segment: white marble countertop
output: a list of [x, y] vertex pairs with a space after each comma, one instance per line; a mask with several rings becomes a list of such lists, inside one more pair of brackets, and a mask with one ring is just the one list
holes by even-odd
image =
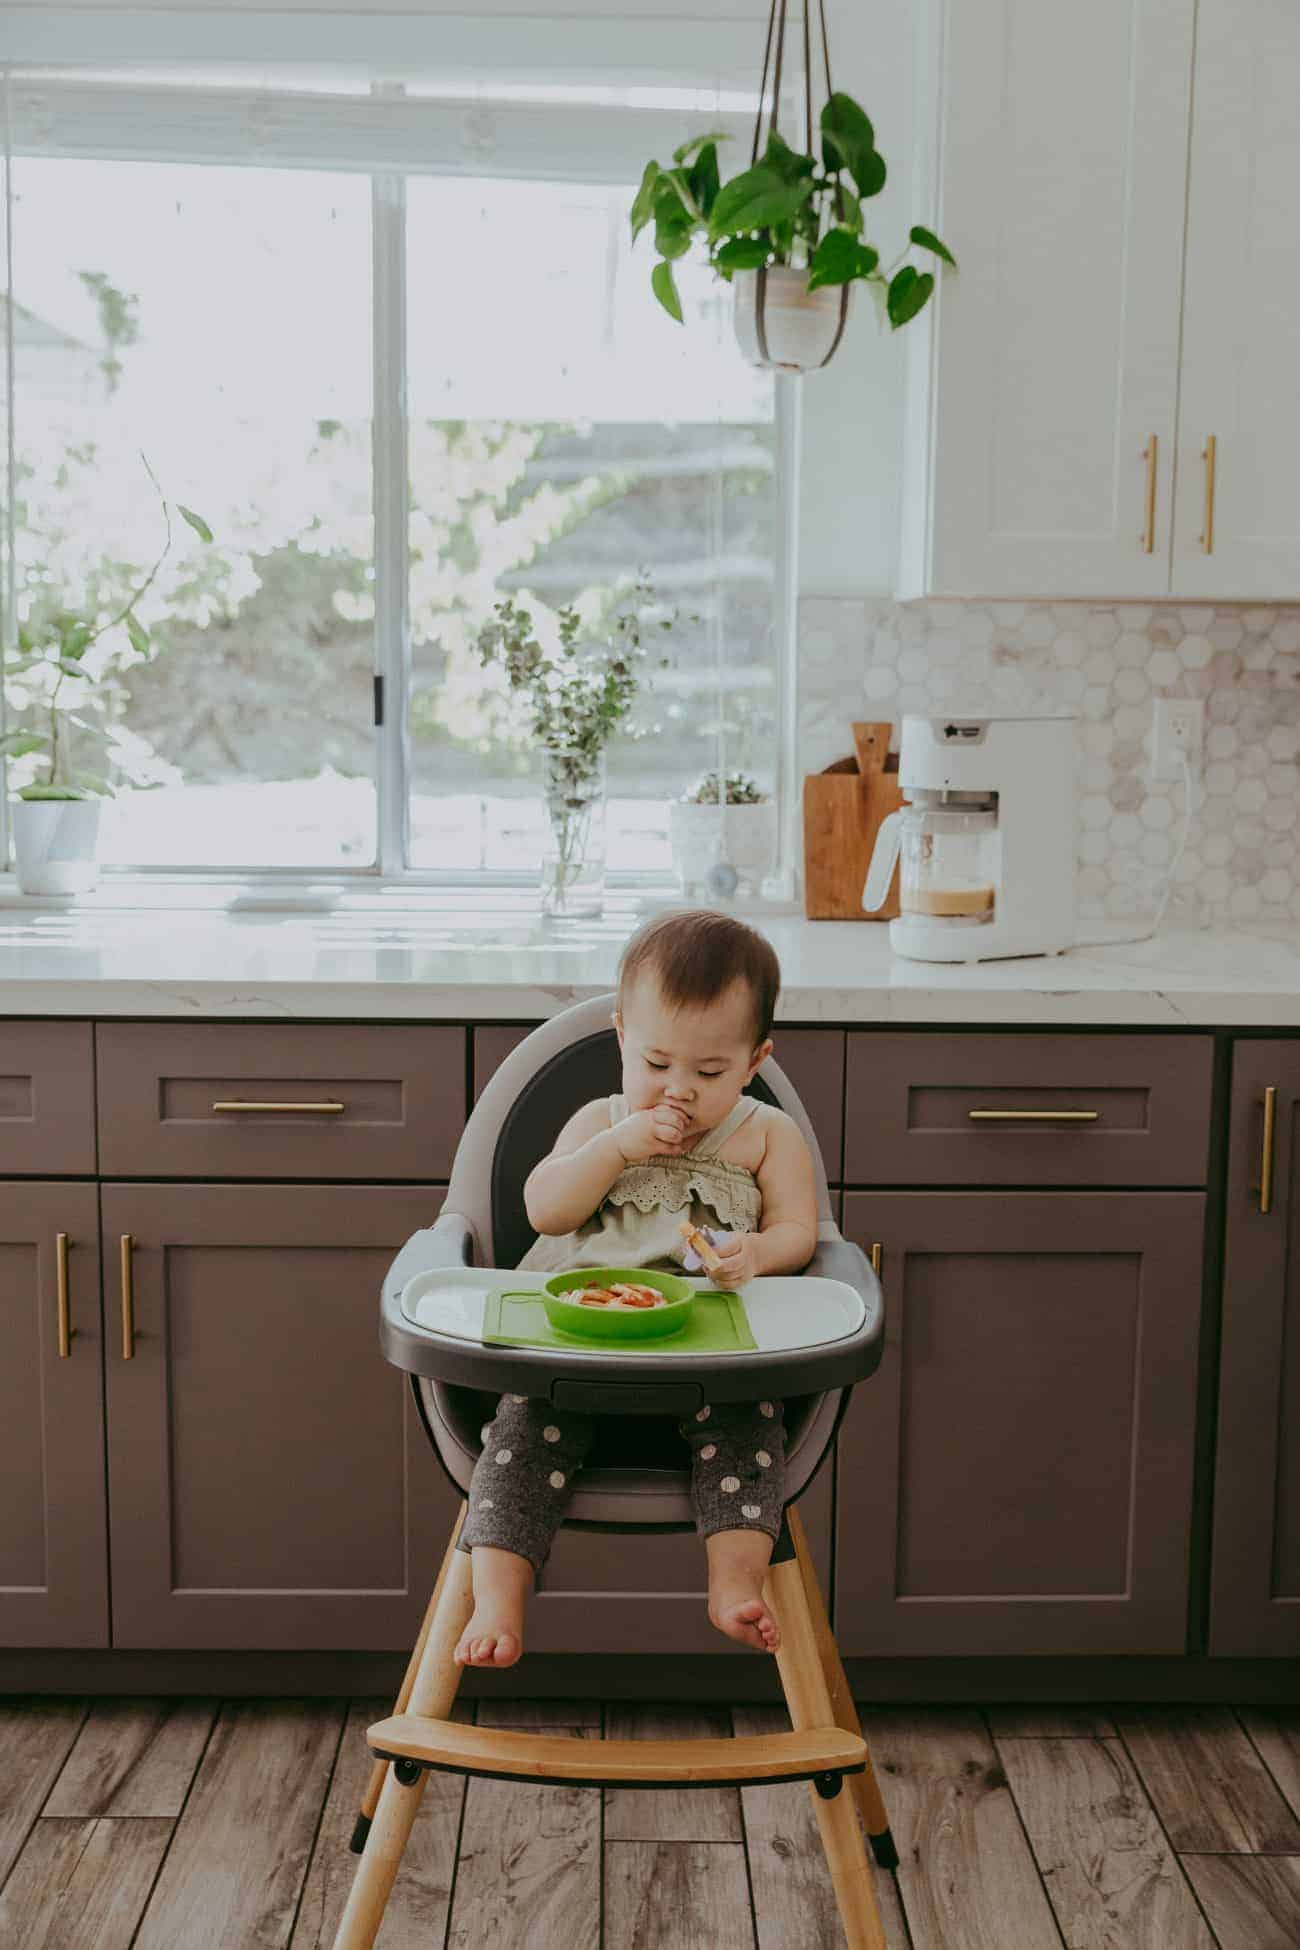
[[[524, 896], [477, 897], [447, 891], [347, 894], [326, 911], [285, 910], [210, 888], [201, 907], [159, 894], [153, 907], [130, 906], [109, 890], [65, 906], [10, 900], [0, 903], [0, 1015], [413, 1020], [538, 1020], [611, 987], [622, 942], [641, 916], [630, 898], [598, 922], [544, 927]], [[1300, 1027], [1300, 927], [1244, 926], [1225, 932], [1168, 931], [1141, 943], [1080, 946], [1066, 955], [950, 967], [892, 957], [885, 925], [817, 922], [754, 911], [745, 915], [768, 934], [780, 954], [785, 979], [778, 1019], [803, 1023]]]

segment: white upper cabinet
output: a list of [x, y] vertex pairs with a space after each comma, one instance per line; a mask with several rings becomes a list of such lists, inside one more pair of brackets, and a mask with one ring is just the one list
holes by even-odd
[[1178, 464], [1174, 527], [1173, 588], [1179, 595], [1293, 601], [1300, 595], [1300, 9], [1293, 0], [1199, 0], [1189, 188]]
[[1177, 362], [1195, 0], [935, 0], [927, 20], [932, 43], [920, 50], [922, 148], [914, 201], [955, 254], [960, 270], [944, 274], [929, 323], [912, 327], [907, 471], [900, 594], [1150, 597], [1168, 590], [1177, 399]]

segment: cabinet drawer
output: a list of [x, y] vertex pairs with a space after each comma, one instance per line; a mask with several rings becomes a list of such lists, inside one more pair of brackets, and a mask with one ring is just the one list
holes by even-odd
[[0, 1025], [0, 1171], [4, 1176], [93, 1174], [96, 1170], [92, 1034], [90, 1023], [10, 1021]]
[[1212, 1090], [1212, 1040], [1209, 1036], [858, 1034], [849, 1036], [846, 1100], [846, 1183], [903, 1185], [1200, 1185], [1206, 1178]]
[[453, 1027], [100, 1024], [97, 1028], [101, 1170], [107, 1176], [338, 1178], [392, 1177], [427, 1180], [447, 1175], [465, 1117], [465, 1030]]

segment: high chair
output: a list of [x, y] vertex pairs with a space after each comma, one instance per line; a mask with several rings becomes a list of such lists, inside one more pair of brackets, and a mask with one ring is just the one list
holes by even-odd
[[[360, 1860], [333, 1950], [364, 1950], [374, 1943], [429, 1770], [570, 1786], [704, 1787], [807, 1780], [850, 1950], [886, 1950], [859, 1814], [880, 1866], [896, 1867], [897, 1853], [795, 1503], [829, 1454], [853, 1385], [876, 1370], [884, 1343], [880, 1285], [864, 1254], [843, 1240], [833, 1219], [820, 1151], [799, 1098], [775, 1062], [765, 1062], [749, 1089], [796, 1119], [815, 1159], [820, 1243], [791, 1300], [790, 1281], [755, 1281], [743, 1296], [758, 1350], [730, 1356], [671, 1351], [671, 1342], [640, 1344], [651, 1351], [487, 1345], [481, 1339], [484, 1299], [532, 1244], [522, 1196], [525, 1177], [579, 1105], [622, 1088], [611, 995], [572, 1007], [528, 1036], [491, 1079], [465, 1128], [441, 1217], [406, 1243], [387, 1272], [381, 1299], [381, 1341], [386, 1358], [409, 1373], [424, 1425], [444, 1470], [464, 1497], [480, 1447], [480, 1428], [503, 1391], [515, 1391], [600, 1415], [680, 1418], [709, 1401], [781, 1398], [786, 1406], [786, 1508], [764, 1591], [783, 1633], [776, 1660], [792, 1731], [730, 1739], [573, 1741], [564, 1737], [459, 1724], [450, 1718], [462, 1672], [451, 1656], [473, 1608], [470, 1555], [456, 1548], [466, 1509], [461, 1507], [392, 1716], [367, 1729], [375, 1763], [351, 1842]], [[609, 1531], [694, 1528], [685, 1458], [676, 1432], [645, 1420], [644, 1453], [616, 1468], [583, 1466], [566, 1513], [566, 1525]], [[541, 1285], [543, 1276], [515, 1274], [509, 1286]]]

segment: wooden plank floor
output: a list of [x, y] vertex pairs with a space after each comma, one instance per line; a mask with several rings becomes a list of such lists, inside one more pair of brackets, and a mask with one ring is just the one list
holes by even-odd
[[[1300, 1942], [1300, 1710], [1196, 1708], [871, 1708], [862, 1715], [899, 1849], [900, 1869], [876, 1880], [890, 1950], [1294, 1950]], [[0, 1700], [0, 1945], [40, 1950], [330, 1950], [355, 1863], [346, 1846], [368, 1769], [363, 1729], [392, 1709], [386, 1700]], [[378, 1942], [379, 1950], [827, 1950], [843, 1942], [806, 1787], [687, 1791], [545, 1789], [432, 1774]], [[479, 1703], [479, 1723], [549, 1729], [580, 1740], [761, 1732], [785, 1723], [775, 1709], [609, 1705], [578, 1701]]]

